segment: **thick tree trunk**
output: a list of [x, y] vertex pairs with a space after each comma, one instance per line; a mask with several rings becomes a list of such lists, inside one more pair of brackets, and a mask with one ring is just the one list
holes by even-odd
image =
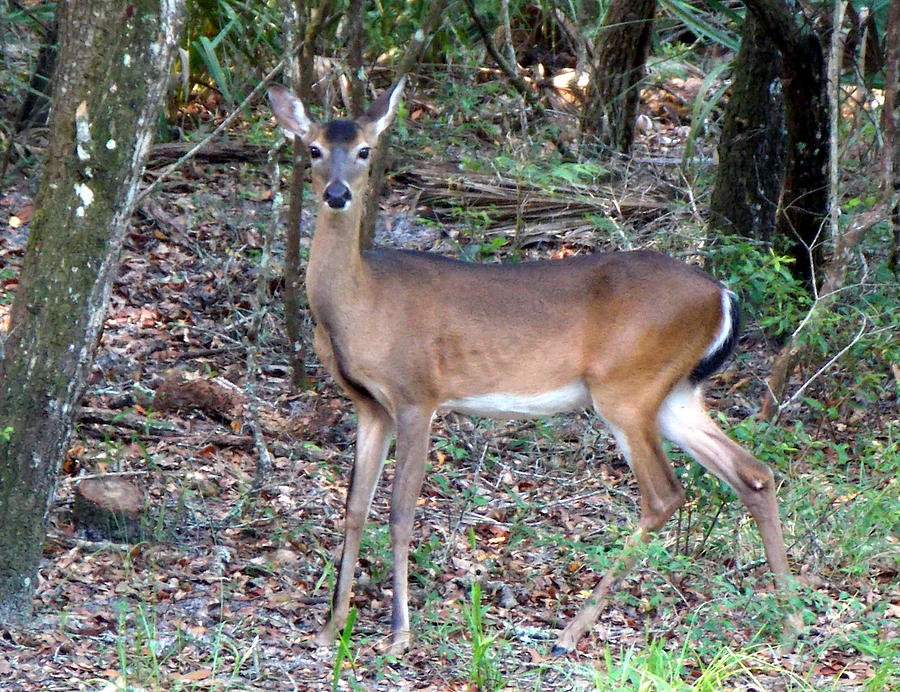
[[769, 243], [774, 239], [779, 198], [784, 178], [786, 153], [784, 131], [785, 107], [780, 76], [780, 54], [752, 13], [747, 13], [743, 26], [741, 46], [736, 59], [730, 97], [724, 114], [721, 138], [718, 147], [719, 161], [715, 185], [710, 199], [710, 215], [712, 225], [722, 231]]
[[799, 9], [793, 1], [779, 0], [744, 0], [748, 10], [753, 13], [782, 55], [787, 137], [787, 165], [776, 229], [779, 241], [785, 244], [787, 253], [795, 259], [793, 274], [813, 288], [817, 270], [822, 266], [824, 225], [828, 215], [829, 107], [823, 43], [808, 22], [802, 23], [795, 17]]
[[639, 84], [642, 78], [651, 42], [653, 20], [656, 8], [656, 0], [612, 0], [607, 10], [595, 52], [596, 57], [593, 69], [593, 92], [585, 107], [585, 125], [595, 131], [603, 143], [623, 153], [628, 153], [632, 145], [640, 95]]
[[14, 623], [30, 616], [33, 590], [44, 538], [46, 514], [52, 498], [59, 461], [64, 454], [78, 403], [83, 393], [101, 331], [126, 228], [160, 108], [184, 13], [184, 0], [134, 0], [126, 5], [112, 0], [74, 0], [59, 4], [60, 49], [45, 167], [27, 247], [0, 368], [0, 430], [11, 428], [10, 435], [0, 435], [0, 623]]

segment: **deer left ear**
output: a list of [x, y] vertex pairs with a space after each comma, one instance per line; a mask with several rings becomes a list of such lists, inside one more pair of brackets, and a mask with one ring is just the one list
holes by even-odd
[[405, 83], [406, 76], [404, 75], [390, 88], [381, 93], [378, 97], [369, 107], [363, 117], [371, 129], [373, 135], [377, 138], [392, 122], [396, 113]]

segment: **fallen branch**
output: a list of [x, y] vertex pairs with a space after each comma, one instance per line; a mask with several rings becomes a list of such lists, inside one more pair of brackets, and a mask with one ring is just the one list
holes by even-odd
[[655, 217], [668, 212], [670, 205], [662, 194], [626, 194], [617, 198], [603, 194], [596, 181], [589, 185], [533, 183], [499, 175], [461, 171], [449, 165], [421, 163], [397, 175], [398, 180], [419, 191], [418, 205], [439, 220], [458, 216], [461, 209], [484, 212], [487, 220], [485, 236], [514, 236], [522, 246], [552, 240], [594, 248], [602, 238], [594, 219], [599, 217], [619, 220], [641, 215]]
[[139, 203], [158, 190], [164, 180], [183, 165], [187, 161], [194, 157], [200, 150], [206, 147], [223, 132], [251, 101], [255, 100], [258, 96], [283, 69], [288, 59], [284, 57], [273, 69], [269, 71], [256, 87], [249, 94], [209, 135], [199, 142], [177, 160], [161, 171], [153, 183], [140, 192], [137, 196], [135, 203]]
[[[251, 142], [223, 139], [215, 143], [209, 142], [201, 149], [194, 152], [194, 157], [215, 163], [230, 163], [236, 161], [259, 162], [266, 162], [271, 146]], [[147, 167], [151, 168], [160, 165], [165, 161], [179, 160], [189, 152], [194, 149], [195, 143], [189, 142], [169, 142], [154, 145], [149, 154]]]

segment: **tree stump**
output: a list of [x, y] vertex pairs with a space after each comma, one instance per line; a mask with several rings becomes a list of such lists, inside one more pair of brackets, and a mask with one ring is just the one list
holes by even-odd
[[83, 480], [76, 486], [73, 513], [74, 524], [83, 529], [87, 538], [91, 540], [108, 540], [118, 542], [136, 542], [142, 540], [141, 520], [146, 504], [145, 493], [133, 483], [119, 476], [107, 476]]

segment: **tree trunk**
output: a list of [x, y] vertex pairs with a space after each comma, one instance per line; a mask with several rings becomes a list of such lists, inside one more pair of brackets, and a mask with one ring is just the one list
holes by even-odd
[[629, 153], [633, 142], [635, 121], [637, 114], [640, 94], [638, 85], [643, 77], [646, 60], [649, 53], [656, 0], [612, 0], [607, 10], [595, 52], [596, 60], [593, 69], [593, 93], [586, 103], [585, 112], [585, 125], [596, 132], [603, 143], [623, 153]]
[[349, 110], [353, 118], [361, 116], [365, 109], [365, 72], [363, 64], [363, 27], [366, 2], [362, 0], [350, 0], [347, 11], [348, 25], [348, 66], [351, 102]]
[[[369, 248], [373, 243], [378, 210], [378, 204], [387, 164], [388, 142], [386, 136], [380, 142], [373, 153], [370, 165], [370, 180], [360, 228], [360, 247]], [[425, 46], [439, 26], [448, 4], [449, 0], [432, 0], [422, 25], [407, 46], [396, 69], [396, 78], [408, 74], [419, 61]], [[407, 86], [407, 94], [411, 90]]]
[[823, 231], [828, 212], [829, 107], [823, 43], [808, 21], [800, 22], [796, 16], [800, 8], [793, 1], [777, 0], [744, 0], [748, 10], [753, 13], [782, 55], [787, 131], [787, 165], [776, 229], [777, 239], [785, 244], [787, 253], [794, 258], [793, 274], [813, 288], [818, 268], [822, 265]]
[[736, 59], [730, 96], [724, 113], [722, 132], [718, 149], [719, 161], [715, 185], [710, 200], [711, 224], [719, 230], [771, 244], [775, 236], [777, 209], [785, 172], [785, 106], [780, 78], [780, 54], [752, 13], [747, 13], [743, 24], [741, 45]]
[[898, 138], [900, 134], [900, 3], [896, 0], [890, 6], [887, 28], [885, 34], [885, 43], [887, 47], [885, 89], [884, 116], [885, 145], [882, 164], [884, 175], [883, 186], [887, 195], [893, 194], [891, 220], [893, 231], [893, 240], [888, 256], [888, 267], [896, 273], [900, 270], [900, 142]]
[[[284, 264], [284, 303], [286, 335], [290, 344], [289, 358], [292, 366], [292, 385], [295, 390], [304, 389], [309, 385], [305, 363], [306, 350], [302, 336], [301, 303], [306, 302], [303, 293], [303, 278], [300, 262], [300, 227], [303, 203], [303, 193], [308, 166], [307, 148], [298, 138], [293, 141], [293, 166], [287, 220], [285, 257]], [[283, 0], [282, 6], [285, 17], [285, 42], [291, 55], [287, 71], [291, 88], [305, 103], [309, 103], [313, 76], [313, 65], [317, 37], [330, 12], [331, 0], [324, 0], [311, 9], [305, 0]]]
[[136, 0], [124, 5], [114, 0], [75, 0], [58, 4], [60, 48], [43, 179], [35, 203], [36, 207], [0, 367], [0, 431], [11, 429], [10, 434], [0, 436], [0, 625], [29, 618], [35, 579], [42, 552], [46, 515], [52, 498], [58, 466], [64, 453], [105, 320], [108, 299], [141, 174], [158, 117], [184, 14], [184, 0]]

